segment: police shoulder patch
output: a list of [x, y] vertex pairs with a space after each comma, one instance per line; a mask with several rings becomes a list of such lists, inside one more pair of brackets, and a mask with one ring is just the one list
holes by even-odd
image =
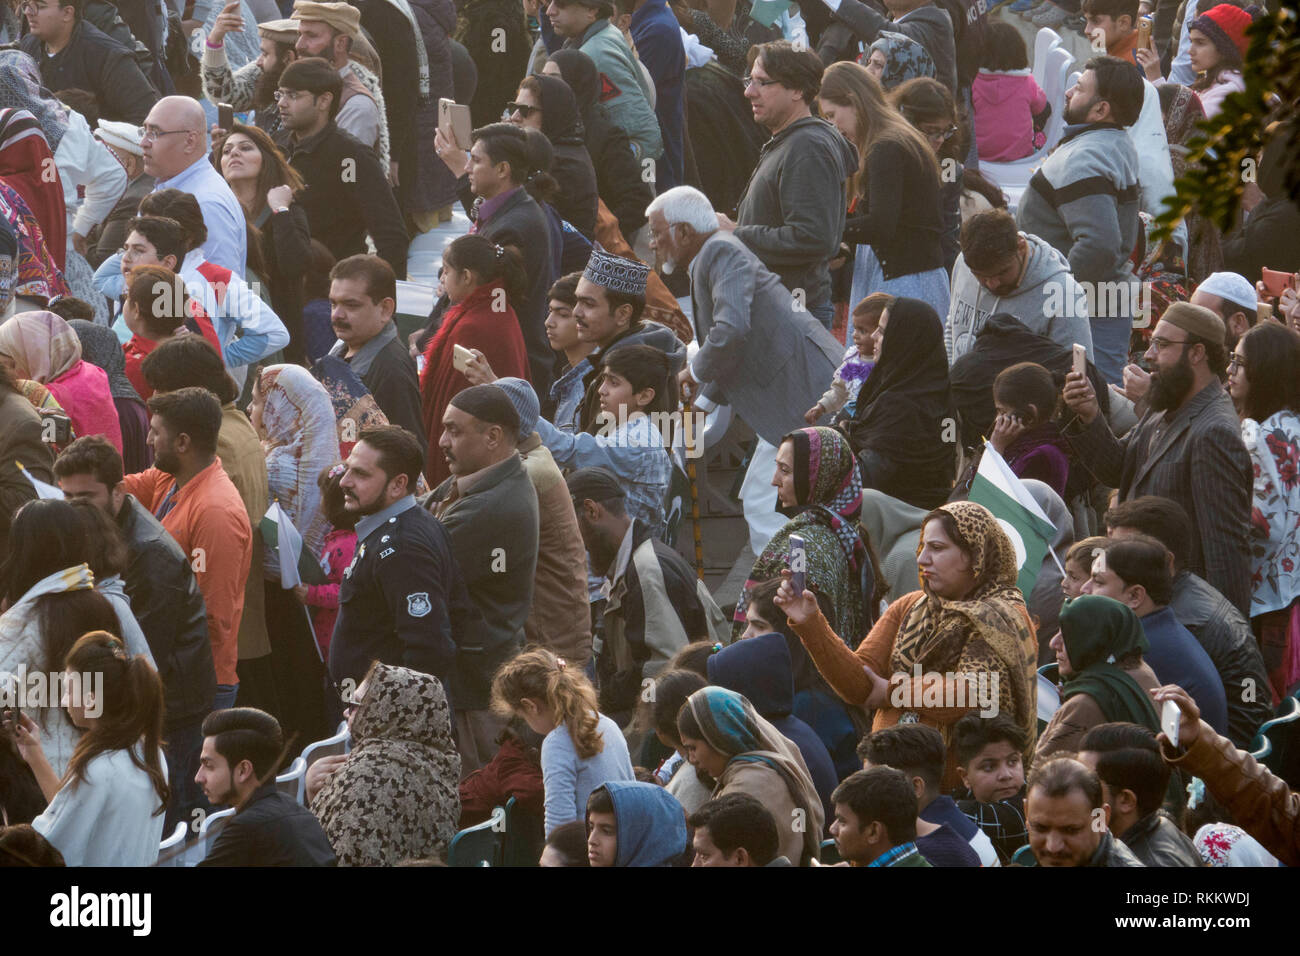
[[422, 617], [427, 615], [432, 609], [430, 600], [427, 592], [418, 592], [407, 595], [408, 614], [412, 617]]

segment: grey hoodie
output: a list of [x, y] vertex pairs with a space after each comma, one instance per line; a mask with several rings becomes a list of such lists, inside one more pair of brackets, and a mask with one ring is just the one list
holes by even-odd
[[846, 209], [845, 180], [858, 167], [857, 150], [826, 120], [811, 116], [797, 120], [767, 141], [738, 206], [735, 234], [792, 293], [803, 290], [805, 308], [813, 308], [830, 301], [829, 261], [838, 251], [844, 229]]
[[1081, 290], [1071, 272], [1068, 260], [1050, 244], [1036, 236], [1021, 232], [1029, 246], [1029, 259], [1023, 280], [1011, 296], [996, 296], [982, 286], [966, 265], [962, 254], [958, 256], [952, 272], [950, 304], [944, 335], [950, 365], [973, 348], [976, 337], [992, 313], [1010, 313], [1033, 332], [1045, 336], [1068, 349], [1075, 343], [1086, 346], [1089, 360], [1093, 358], [1091, 326]]

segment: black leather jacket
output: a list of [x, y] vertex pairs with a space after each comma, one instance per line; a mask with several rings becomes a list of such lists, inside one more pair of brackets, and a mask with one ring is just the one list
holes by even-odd
[[1166, 816], [1159, 810], [1142, 818], [1125, 832], [1121, 838], [1122, 842], [1142, 864], [1148, 867], [1202, 867], [1202, 859], [1193, 842]]
[[129, 563], [124, 575], [125, 587], [132, 609], [150, 647], [163, 683], [167, 725], [204, 716], [212, 709], [216, 687], [216, 678], [203, 598], [185, 553], [157, 520], [132, 496], [128, 495], [116, 518], [129, 549]]
[[1101, 840], [1095, 852], [1084, 867], [1141, 867], [1145, 865], [1119, 840], [1107, 830], [1102, 836]]

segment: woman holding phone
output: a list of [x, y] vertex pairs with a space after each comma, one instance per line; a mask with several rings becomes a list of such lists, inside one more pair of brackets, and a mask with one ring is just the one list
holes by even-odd
[[6, 723], [21, 755], [31, 769], [50, 806], [31, 825], [61, 852], [68, 866], [149, 866], [156, 861], [169, 794], [166, 763], [162, 752], [163, 690], [159, 675], [142, 656], [129, 657], [120, 638], [99, 629], [85, 634], [72, 646], [64, 661], [62, 704], [71, 722], [83, 732], [61, 777], [44, 753], [39, 725], [29, 716], [8, 711]]
[[846, 702], [875, 710], [873, 730], [904, 722], [921, 722], [941, 731], [949, 745], [942, 790], [946, 792], [960, 783], [955, 749], [950, 738], [953, 723], [972, 709], [995, 706], [1023, 728], [1027, 742], [1024, 757], [1029, 760], [1037, 733], [1037, 637], [1017, 582], [1018, 568], [1014, 546], [993, 515], [979, 503], [951, 502], [929, 513], [923, 521], [916, 561], [922, 587], [895, 600], [854, 651], [849, 642], [857, 637], [833, 631], [810, 590], [796, 595], [788, 580], [782, 583], [775, 599], [824, 678]]

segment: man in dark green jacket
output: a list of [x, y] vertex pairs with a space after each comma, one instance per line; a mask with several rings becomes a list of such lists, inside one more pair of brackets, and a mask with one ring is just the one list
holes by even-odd
[[443, 523], [471, 598], [483, 619], [480, 641], [458, 640], [456, 669], [451, 685], [463, 771], [469, 772], [491, 760], [502, 721], [489, 710], [490, 684], [495, 671], [523, 647], [525, 623], [531, 608], [538, 550], [539, 516], [537, 496], [517, 451], [519, 416], [506, 392], [494, 384], [468, 387], [453, 397], [443, 417], [444, 430], [438, 447], [447, 460], [452, 475], [427, 497], [425, 504]]

